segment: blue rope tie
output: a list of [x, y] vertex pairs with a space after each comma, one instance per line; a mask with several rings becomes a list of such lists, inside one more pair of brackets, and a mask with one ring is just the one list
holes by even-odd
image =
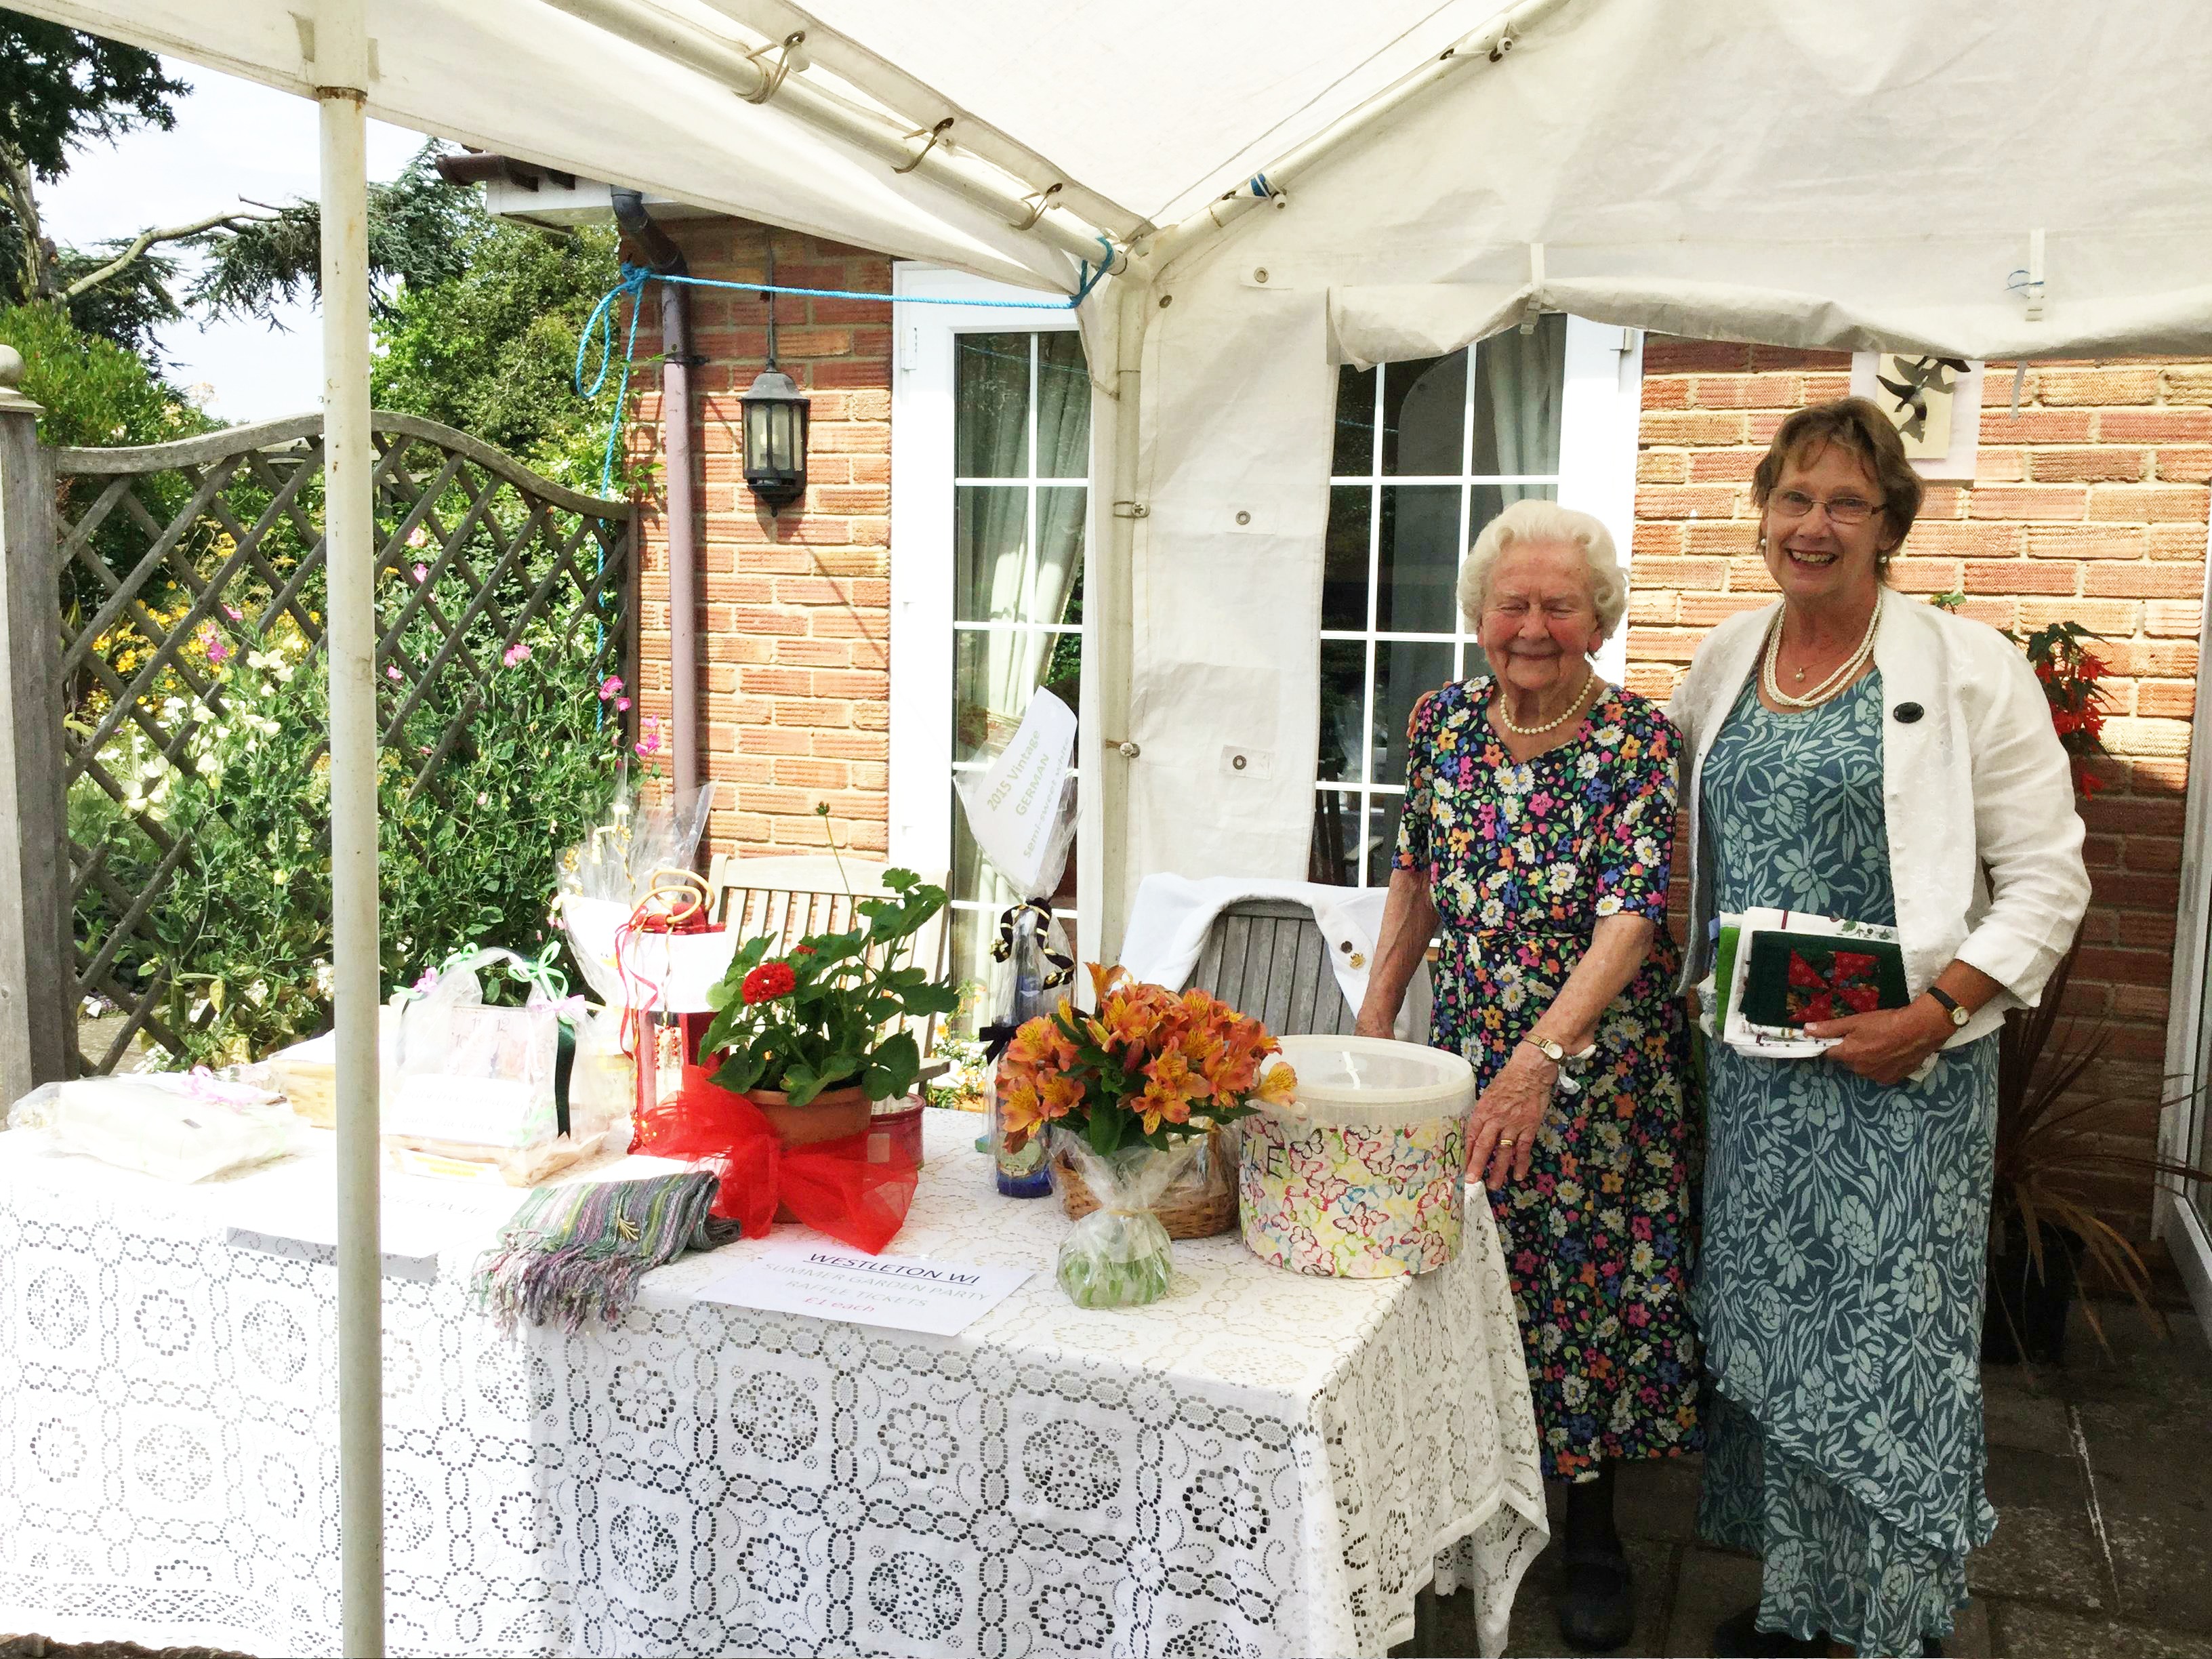
[[[969, 307], [1011, 310], [1066, 311], [1077, 309], [1108, 273], [1116, 253], [1111, 240], [1101, 235], [1102, 257], [1098, 263], [1080, 262], [1081, 282], [1075, 294], [1054, 301], [974, 300], [784, 286], [657, 273], [641, 267], [623, 264], [621, 281], [599, 301], [580, 335], [574, 372], [574, 390], [586, 402], [595, 401], [609, 374], [612, 358], [614, 327], [613, 308], [624, 295], [630, 297], [631, 311], [616, 403], [603, 455], [599, 493], [604, 498], [611, 493], [613, 463], [622, 427], [644, 286], [653, 280], [690, 287], [761, 294], [855, 300], [894, 305], [907, 304]], [[588, 387], [584, 383], [586, 356], [595, 336], [599, 346], [599, 367]]]

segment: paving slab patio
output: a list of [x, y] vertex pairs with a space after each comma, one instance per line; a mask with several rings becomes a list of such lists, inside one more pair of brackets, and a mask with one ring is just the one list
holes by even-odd
[[[1984, 1368], [1990, 1495], [2000, 1517], [1996, 1538], [1969, 1559], [1970, 1601], [1947, 1649], [1964, 1659], [2212, 1659], [2212, 1350], [2201, 1324], [2186, 1310], [2173, 1311], [2166, 1340], [2131, 1306], [2099, 1309], [2112, 1353], [2105, 1352], [2077, 1310], [2063, 1366]], [[1638, 1629], [1623, 1655], [1708, 1656], [1715, 1624], [1757, 1598], [1760, 1570], [1755, 1559], [1701, 1543], [1694, 1530], [1698, 1460], [1688, 1458], [1623, 1469], [1618, 1514], [1636, 1577]], [[1554, 1613], [1559, 1577], [1556, 1547], [1532, 1566], [1516, 1605], [1508, 1650], [1510, 1656], [1562, 1655]], [[1424, 1607], [1419, 1638], [1398, 1656], [1474, 1654], [1472, 1601], [1466, 1594]], [[1560, 1492], [1551, 1493], [1557, 1534]]]

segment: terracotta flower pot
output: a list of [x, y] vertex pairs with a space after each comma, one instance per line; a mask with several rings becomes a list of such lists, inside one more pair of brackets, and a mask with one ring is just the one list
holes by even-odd
[[866, 1133], [871, 1127], [872, 1105], [863, 1088], [853, 1085], [824, 1091], [804, 1106], [793, 1106], [787, 1093], [757, 1087], [744, 1091], [774, 1127], [785, 1147], [804, 1146]]

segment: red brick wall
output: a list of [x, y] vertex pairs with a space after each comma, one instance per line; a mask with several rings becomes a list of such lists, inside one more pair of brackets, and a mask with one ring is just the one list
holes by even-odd
[[[778, 362], [811, 399], [807, 495], [774, 518], [743, 483], [738, 398], [767, 360], [767, 306], [758, 295], [695, 289], [691, 301], [699, 395], [695, 440], [703, 537], [698, 656], [707, 691], [701, 732], [702, 775], [720, 785], [708, 834], [714, 851], [762, 853], [823, 850], [817, 805], [828, 803], [840, 845], [881, 857], [887, 846], [890, 307], [877, 301], [778, 297]], [[669, 647], [664, 496], [656, 484], [642, 529], [644, 597], [640, 713], [669, 716]], [[775, 233], [775, 282], [787, 286], [889, 293], [889, 258], [780, 230]], [[765, 281], [765, 229], [738, 220], [673, 220], [665, 226], [696, 276], [756, 283]], [[638, 331], [640, 398], [630, 434], [634, 449], [660, 464], [658, 306], [648, 303]]]
[[[1964, 589], [1968, 615], [2022, 629], [2069, 617], [2099, 631], [2113, 672], [2102, 793], [2083, 807], [2094, 894], [2069, 1007], [2112, 1024], [2109, 1042], [2089, 1089], [2121, 1097], [2107, 1123], [2113, 1146], [2142, 1154], [2155, 1138], [2167, 1009], [2212, 470], [2212, 363], [2126, 360], [2032, 366], [2014, 418], [2011, 364], [1990, 365], [1975, 483], [1933, 486], [1892, 580], [1914, 596]], [[1848, 394], [1847, 355], [1652, 338], [1646, 345], [1628, 659], [1630, 684], [1656, 696], [1668, 693], [1708, 627], [1725, 616], [1769, 602], [1774, 586], [1756, 553], [1749, 475], [1782, 418], [1806, 403]], [[2109, 1211], [2138, 1235], [2148, 1226], [2148, 1183], [2119, 1180], [2102, 1191]]]

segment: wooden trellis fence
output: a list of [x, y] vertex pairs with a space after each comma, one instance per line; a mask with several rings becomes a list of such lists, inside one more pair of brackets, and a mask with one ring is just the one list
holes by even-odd
[[[194, 1056], [191, 1022], [214, 1018], [205, 999], [179, 994], [174, 945], [152, 924], [190, 879], [214, 842], [269, 840], [264, 863], [286, 861], [264, 809], [289, 787], [313, 796], [327, 766], [322, 662], [326, 580], [321, 529], [321, 419], [310, 415], [147, 447], [45, 451], [53, 490], [49, 553], [17, 548], [10, 523], [9, 574], [50, 571], [60, 626], [47, 717], [61, 716], [59, 842], [72, 927], [58, 985], [66, 998], [65, 1031], [97, 1030], [88, 1047], [69, 1041], [62, 1061], [69, 1071], [103, 1073], [149, 1039], [178, 1060]], [[380, 548], [376, 587], [385, 787], [442, 810], [447, 769], [498, 726], [521, 663], [586, 690], [610, 673], [635, 684], [636, 554], [631, 506], [567, 490], [467, 434], [415, 416], [378, 412], [374, 495]], [[327, 820], [301, 862], [311, 894], [316, 859], [327, 859]], [[591, 719], [617, 721], [628, 731], [611, 701], [586, 701]], [[80, 1025], [74, 1011], [88, 1004], [113, 1011], [96, 1025]], [[39, 836], [37, 815], [23, 808], [22, 832]], [[18, 661], [14, 695], [27, 689]]]

